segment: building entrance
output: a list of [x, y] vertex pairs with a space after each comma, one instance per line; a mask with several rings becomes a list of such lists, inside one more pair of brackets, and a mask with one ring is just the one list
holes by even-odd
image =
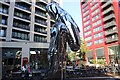
[[2, 51], [2, 77], [5, 77], [3, 78], [7, 77], [6, 78], [9, 77], [10, 75], [13, 71], [17, 71], [21, 70], [21, 65], [20, 67], [21, 63], [21, 49], [7, 48], [3, 48]]

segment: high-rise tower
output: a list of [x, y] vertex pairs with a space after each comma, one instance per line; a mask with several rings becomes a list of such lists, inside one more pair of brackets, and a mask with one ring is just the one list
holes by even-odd
[[120, 59], [120, 27], [120, 18], [119, 20], [120, 14], [120, 2], [117, 0], [99, 0], [82, 0], [81, 3], [82, 23], [83, 21], [83, 36], [87, 45], [89, 49], [88, 55], [88, 59], [95, 59], [99, 62], [100, 59], [104, 59], [106, 62], [108, 64], [112, 62], [118, 63], [118, 62]]

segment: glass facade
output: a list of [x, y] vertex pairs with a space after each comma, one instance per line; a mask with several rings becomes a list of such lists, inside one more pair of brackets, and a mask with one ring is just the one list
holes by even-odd
[[95, 44], [99, 44], [104, 42], [104, 39], [99, 39], [94, 41]]
[[92, 11], [92, 16], [97, 13], [101, 11], [100, 10], [99, 8], [95, 10], [94, 11], [93, 13]]
[[111, 63], [115, 62], [113, 63], [119, 63], [120, 65], [120, 46], [118, 45], [113, 46], [115, 45], [111, 46], [108, 47], [108, 48], [110, 60], [110, 64]]
[[88, 36], [90, 37], [85, 38], [85, 41], [88, 41], [92, 39], [92, 36]]
[[85, 26], [84, 31], [90, 30], [89, 29], [92, 27], [90, 25], [86, 27]]
[[93, 26], [94, 27], [98, 25], [98, 24], [102, 24], [100, 23], [103, 21], [99, 20], [97, 21], [92, 24]]
[[101, 33], [94, 34], [94, 38], [97, 38], [103, 36], [103, 32], [99, 32]]
[[5, 37], [6, 35], [6, 30], [4, 29], [0, 29], [0, 37]]
[[92, 42], [88, 42], [87, 45], [87, 46], [91, 46], [92, 44]]
[[92, 18], [92, 21], [96, 20], [96, 19], [100, 18], [100, 14], [98, 14]]
[[93, 32], [96, 32], [102, 30], [102, 26], [100, 26], [98, 27], [93, 29]]
[[85, 33], [85, 36], [89, 35], [93, 32], [91, 31], [89, 31]]

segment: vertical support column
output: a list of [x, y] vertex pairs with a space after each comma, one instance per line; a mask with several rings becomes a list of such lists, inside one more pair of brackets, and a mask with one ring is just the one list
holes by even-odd
[[31, 39], [29, 39], [32, 43], [34, 40], [34, 35], [33, 31], [34, 33], [34, 28], [35, 16], [35, 0], [32, 1], [31, 12], [31, 17], [30, 30], [30, 34], [29, 38]]
[[6, 40], [7, 41], [11, 41], [12, 33], [13, 20], [14, 13], [15, 1], [16, 0], [12, 0], [10, 1], [9, 14], [8, 20], [7, 23], [8, 21], [7, 27]]
[[29, 52], [30, 54], [29, 49], [29, 44], [27, 43], [26, 42], [22, 48], [22, 54], [21, 63], [22, 66], [23, 62], [23, 58], [26, 57], [28, 58], [28, 63], [29, 61]]
[[[50, 26], [52, 25], [50, 24], [50, 16], [48, 15], [47, 25], [48, 27], [47, 27], [47, 42], [50, 42]], [[48, 13], [47, 13], [48, 14]]]
[[105, 50], [104, 56], [105, 54], [106, 62], [107, 66], [109, 63], [109, 54], [107, 45], [105, 45], [104, 49], [105, 47], [104, 51]]
[[96, 55], [96, 51], [94, 47], [93, 52], [93, 57], [96, 61], [97, 56]]
[[[47, 12], [47, 41], [49, 44], [50, 40], [50, 26], [51, 28], [50, 17], [48, 13]], [[50, 3], [50, 0], [48, 0], [48, 3]]]

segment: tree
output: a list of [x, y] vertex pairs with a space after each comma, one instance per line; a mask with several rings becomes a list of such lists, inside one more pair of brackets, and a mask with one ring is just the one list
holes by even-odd
[[77, 53], [77, 55], [78, 53], [81, 60], [86, 60], [86, 54], [88, 51], [87, 45], [85, 41], [81, 39], [81, 44], [80, 49]]
[[66, 54], [66, 57], [67, 61], [71, 61], [73, 64], [74, 61], [81, 60], [86, 61], [86, 54], [88, 51], [87, 45], [85, 41], [81, 39], [81, 45], [79, 51], [75, 52], [72, 51]]

